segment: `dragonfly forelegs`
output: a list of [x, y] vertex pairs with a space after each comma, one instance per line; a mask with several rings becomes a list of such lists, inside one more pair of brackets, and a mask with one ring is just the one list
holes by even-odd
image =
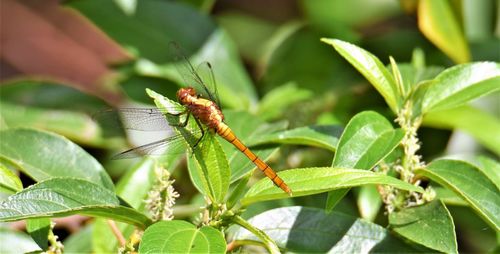
[[197, 140], [193, 146], [193, 148], [196, 148], [197, 146], [204, 137], [205, 135], [205, 131], [203, 127], [199, 121], [196, 117], [194, 117], [195, 121], [200, 129], [201, 131], [201, 135], [199, 139]]
[[[169, 125], [173, 126], [174, 127], [186, 127], [188, 123], [191, 113], [188, 111], [185, 119], [184, 122], [176, 124], [169, 123]], [[178, 114], [174, 114], [178, 116], [179, 116], [186, 113], [187, 112], [182, 112]]]

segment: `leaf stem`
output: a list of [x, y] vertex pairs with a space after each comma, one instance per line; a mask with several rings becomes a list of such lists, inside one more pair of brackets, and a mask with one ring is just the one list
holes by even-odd
[[258, 246], [265, 247], [265, 246], [262, 242], [254, 240], [234, 240], [228, 244], [226, 250], [227, 252], [232, 251], [241, 246], [246, 245], [253, 245]]
[[235, 215], [236, 216], [232, 217], [233, 222], [237, 224], [251, 232], [259, 238], [263, 243], [266, 249], [272, 254], [279, 254], [280, 252], [278, 247], [274, 241], [274, 240], [269, 237], [265, 232], [255, 227], [239, 216]]
[[108, 224], [112, 231], [112, 232], [119, 242], [121, 247], [125, 246], [126, 242], [126, 240], [121, 232], [118, 228], [115, 221], [111, 220], [106, 220], [107, 224]]

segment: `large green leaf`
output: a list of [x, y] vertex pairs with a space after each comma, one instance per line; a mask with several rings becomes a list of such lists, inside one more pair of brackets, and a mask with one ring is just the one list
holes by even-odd
[[[229, 187], [230, 174], [230, 170], [227, 158], [218, 141], [214, 136], [210, 135], [205, 138], [194, 152], [194, 158], [190, 156], [189, 160], [188, 167], [192, 181], [202, 193], [212, 198], [212, 201], [218, 203], [222, 202]], [[196, 164], [194, 161], [196, 158]]]
[[84, 179], [102, 186], [110, 190], [114, 189], [113, 183], [104, 169], [98, 161], [81, 148], [65, 138], [56, 134], [30, 129], [9, 129], [0, 132], [0, 156], [15, 164], [20, 170], [37, 181], [41, 181], [53, 177], [74, 177]]
[[443, 203], [447, 205], [464, 206], [468, 206], [468, 203], [465, 201], [453, 191], [444, 187], [437, 185], [438, 186], [431, 185], [436, 194], [436, 198], [442, 201]]
[[488, 223], [496, 230], [500, 230], [500, 217], [497, 215], [500, 214], [500, 192], [496, 185], [478, 169], [474, 166], [468, 163], [462, 161], [443, 159], [431, 162], [426, 168], [418, 169], [415, 173], [425, 176], [449, 189], [453, 191], [462, 198]]
[[334, 47], [336, 51], [357, 69], [377, 90], [383, 97], [393, 112], [398, 113], [402, 98], [398, 97], [398, 89], [395, 81], [391, 74], [377, 57], [363, 49], [355, 45], [336, 39], [332, 39], [322, 38], [321, 41]]
[[12, 194], [16, 192], [21, 190], [23, 187], [22, 183], [18, 176], [15, 174], [4, 165], [0, 162], [0, 191], [3, 192]]
[[139, 248], [139, 253], [225, 253], [226, 249], [226, 243], [222, 233], [214, 228], [208, 226], [204, 226], [200, 228], [196, 228], [193, 224], [183, 221], [173, 220], [175, 221], [162, 221], [154, 224], [146, 229], [142, 238]]
[[455, 227], [451, 216], [445, 205], [439, 201], [435, 201], [430, 203], [416, 207], [408, 208], [390, 214], [389, 219], [390, 227], [399, 234], [412, 241], [423, 245], [431, 249], [446, 253], [458, 253], [457, 246], [457, 241], [455, 233]]
[[425, 115], [423, 121], [423, 125], [436, 128], [451, 129], [458, 129], [466, 132], [473, 136], [476, 140], [486, 147], [500, 156], [500, 120], [496, 117], [476, 108], [465, 105], [450, 109], [438, 111], [433, 111]]
[[207, 16], [202, 14], [196, 10], [187, 6], [173, 2], [157, 1], [138, 1], [133, 15], [128, 15], [121, 10], [112, 0], [92, 0], [88, 1], [73, 1], [69, 2], [69, 6], [76, 9], [88, 18], [107, 34], [122, 45], [135, 48], [141, 56], [156, 62], [165, 62], [169, 60], [168, 47], [169, 42], [176, 41], [191, 52], [202, 45], [202, 44], [214, 29], [214, 22]]
[[[332, 190], [346, 188], [363, 185], [372, 185], [377, 184], [390, 185], [404, 190], [422, 192], [421, 188], [386, 175], [365, 170], [324, 167], [306, 168], [292, 169], [280, 172], [279, 175], [288, 185], [292, 189], [294, 197], [316, 194]], [[260, 201], [287, 198], [289, 196], [274, 185], [268, 178], [261, 180], [253, 185], [242, 200], [242, 204], [248, 204]]]
[[371, 111], [366, 111], [358, 114], [352, 118], [346, 127], [340, 139], [335, 156], [333, 161], [332, 166], [339, 167], [365, 169], [369, 169], [373, 167], [395, 149], [405, 134], [399, 129], [394, 129], [389, 121], [379, 114]]
[[[257, 215], [249, 220], [252, 225], [260, 229], [274, 239], [279, 247], [290, 252], [307, 253], [347, 253], [392, 252], [396, 253], [417, 252], [417, 250], [395, 237], [393, 237], [389, 231], [381, 226], [339, 212], [325, 213], [322, 209], [293, 206], [273, 209]], [[242, 240], [261, 241], [247, 230], [241, 228], [236, 231], [234, 236], [234, 240]]]
[[5, 254], [10, 254], [29, 253], [33, 252], [42, 251], [38, 245], [25, 233], [4, 227], [0, 227], [0, 237], [1, 241], [0, 248], [0, 253]]
[[261, 135], [251, 141], [251, 145], [259, 145], [271, 143], [302, 145], [313, 146], [323, 148], [332, 151], [336, 150], [338, 139], [342, 130], [339, 126], [327, 125], [323, 126], [313, 126], [301, 127], [289, 130], [280, 131]]
[[114, 192], [99, 185], [82, 179], [72, 178], [53, 178], [40, 182], [25, 189], [11, 196], [6, 200], [0, 204], [0, 221], [12, 221], [31, 218], [56, 217], [60, 217], [75, 214], [81, 214], [108, 218], [133, 224], [142, 227], [146, 227], [151, 222], [147, 217], [133, 209], [120, 204], [120, 201]]
[[101, 145], [101, 131], [98, 125], [87, 115], [82, 113], [64, 110], [56, 110], [22, 106], [2, 102], [0, 105], [0, 113], [7, 125], [11, 128], [31, 126], [30, 127], [42, 129], [60, 134], [78, 143], [96, 146]]
[[26, 221], [26, 229], [32, 238], [38, 245], [38, 246], [44, 250], [47, 250], [48, 246], [48, 241], [49, 233], [51, 229], [51, 220], [48, 218], [39, 218], [37, 219], [30, 219]]
[[470, 51], [459, 21], [453, 12], [453, 9], [449, 1], [442, 1], [422, 0], [418, 2], [418, 19], [419, 27], [423, 34], [432, 42], [453, 60], [458, 63], [464, 63], [470, 61]]
[[[340, 139], [332, 165], [334, 167], [352, 168], [369, 170], [382, 160], [394, 150], [403, 138], [404, 134], [401, 129], [394, 129], [389, 121], [379, 114], [371, 111], [364, 111], [354, 116], [347, 125]], [[342, 190], [337, 190], [328, 194], [326, 205], [326, 210], [330, 211], [350, 189], [344, 189]]]
[[474, 99], [492, 92], [500, 90], [500, 64], [492, 62], [480, 62], [476, 63], [465, 64], [452, 67], [439, 74], [428, 87], [422, 87], [426, 89], [421, 98], [415, 98], [421, 101], [421, 109], [422, 113], [447, 109], [459, 106], [468, 102]]
[[287, 83], [287, 84], [277, 87], [267, 93], [262, 99], [259, 104], [259, 107], [257, 113], [261, 119], [265, 120], [269, 120], [274, 119], [280, 116], [285, 110], [288, 107], [295, 103], [309, 98], [313, 95], [311, 91], [304, 89], [298, 88], [295, 83]]

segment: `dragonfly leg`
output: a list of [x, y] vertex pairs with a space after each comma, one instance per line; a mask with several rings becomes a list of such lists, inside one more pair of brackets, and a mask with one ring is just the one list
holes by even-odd
[[205, 131], [203, 127], [197, 118], [195, 117], [194, 119], [201, 131], [201, 135], [199, 139], [197, 140], [193, 146], [193, 148], [196, 148], [197, 146], [204, 137], [205, 135]]
[[[190, 114], [190, 112], [188, 112], [186, 117], [184, 121], [184, 122], [177, 124], [168, 124], [175, 127], [186, 127], [189, 120]], [[176, 115], [179, 115], [184, 114], [182, 113], [178, 114]]]

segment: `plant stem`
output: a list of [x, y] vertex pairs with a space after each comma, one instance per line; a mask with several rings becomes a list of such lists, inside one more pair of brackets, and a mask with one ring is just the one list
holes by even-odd
[[269, 237], [266, 233], [259, 229], [255, 227], [239, 216], [237, 215], [233, 217], [232, 216], [233, 223], [234, 222], [244, 228], [251, 232], [259, 238], [263, 243], [266, 249], [272, 254], [276, 254], [280, 253], [279, 249], [274, 240]]
[[116, 221], [110, 220], [106, 220], [108, 224], [112, 231], [112, 232], [115, 236], [119, 242], [121, 247], [125, 246], [126, 242], [126, 240], [121, 232], [118, 228], [115, 222]]

